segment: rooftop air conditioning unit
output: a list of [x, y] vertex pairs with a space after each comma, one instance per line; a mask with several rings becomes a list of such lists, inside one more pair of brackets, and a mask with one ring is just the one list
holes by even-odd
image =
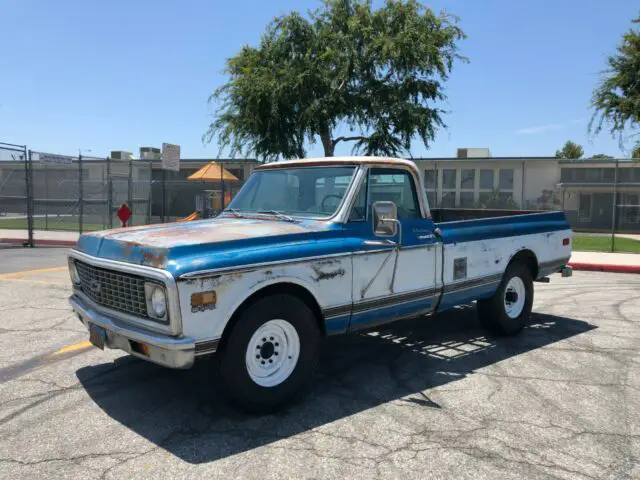
[[161, 160], [161, 152], [160, 148], [152, 147], [140, 147], [139, 151], [140, 155], [139, 159], [146, 160]]
[[458, 148], [456, 158], [491, 158], [490, 150], [487, 148]]
[[121, 151], [111, 151], [110, 154], [110, 158], [114, 160], [129, 160], [133, 159], [133, 155], [131, 152]]

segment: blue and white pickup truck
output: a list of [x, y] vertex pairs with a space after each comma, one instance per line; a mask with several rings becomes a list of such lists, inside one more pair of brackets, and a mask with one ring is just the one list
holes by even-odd
[[532, 306], [535, 280], [546, 281], [554, 271], [570, 277], [571, 231], [563, 212], [523, 212], [444, 209], [429, 209], [419, 172], [413, 162], [398, 159], [350, 157], [279, 162], [259, 166], [223, 213], [216, 219], [110, 230], [82, 235], [68, 257], [73, 293], [69, 301], [97, 347], [120, 349], [133, 355], [172, 368], [190, 368], [196, 359], [211, 356], [222, 390], [240, 407], [251, 410], [271, 410], [292, 398], [312, 376], [322, 337], [343, 334], [409, 317], [426, 322], [426, 316], [477, 300], [478, 321], [495, 334], [514, 335], [526, 325]]

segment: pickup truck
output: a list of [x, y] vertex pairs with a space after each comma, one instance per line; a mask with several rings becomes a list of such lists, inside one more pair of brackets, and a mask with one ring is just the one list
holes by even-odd
[[221, 391], [238, 406], [251, 411], [273, 410], [293, 398], [312, 377], [323, 337], [344, 334], [410, 317], [418, 321], [458, 305], [476, 302], [479, 322], [494, 334], [513, 335], [521, 331], [530, 317], [534, 294], [533, 281], [546, 281], [555, 271], [570, 277], [571, 230], [563, 212], [491, 211], [429, 208], [419, 170], [408, 160], [371, 157], [347, 157], [288, 161], [259, 165], [226, 209], [216, 219], [117, 229], [83, 234], [68, 256], [73, 291], [70, 303], [96, 347], [119, 349], [132, 355], [170, 368], [190, 368], [196, 360], [208, 357]]

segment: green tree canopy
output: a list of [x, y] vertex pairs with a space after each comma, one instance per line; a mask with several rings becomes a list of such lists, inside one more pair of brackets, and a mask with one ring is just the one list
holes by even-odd
[[[621, 140], [624, 131], [628, 128], [634, 129], [640, 126], [640, 29], [631, 29], [623, 35], [622, 42], [617, 48], [617, 54], [610, 56], [607, 61], [608, 66], [600, 83], [594, 91], [592, 96], [591, 105], [596, 110], [589, 125], [590, 130], [597, 134], [606, 126], [613, 135], [618, 134]], [[640, 16], [631, 22], [640, 25]]]
[[638, 142], [633, 149], [631, 154], [631, 158], [636, 159], [640, 159], [640, 142]]
[[596, 154], [590, 157], [592, 159], [613, 159], [614, 157], [609, 155], [600, 153], [601, 154]]
[[582, 146], [572, 141], [567, 141], [561, 150], [556, 151], [555, 156], [556, 158], [571, 159], [579, 159], [584, 155], [584, 151]]
[[210, 102], [217, 107], [204, 139], [207, 143], [216, 140], [220, 149], [228, 148], [230, 155], [252, 154], [267, 159], [305, 157], [305, 144], [321, 140], [325, 156], [332, 156], [339, 142], [353, 142], [353, 152], [366, 154], [395, 155], [409, 151], [413, 139], [418, 138], [427, 146], [434, 138], [438, 128], [445, 127], [444, 112], [438, 105], [446, 99], [443, 88], [456, 60], [465, 60], [458, 53], [458, 41], [465, 37], [455, 18], [445, 13], [436, 14], [415, 0], [387, 0], [381, 8], [374, 10], [369, 0], [325, 0], [322, 8], [311, 12], [308, 17], [293, 13], [274, 19], [268, 26], [257, 47], [245, 46], [225, 64], [229, 80], [211, 95]]

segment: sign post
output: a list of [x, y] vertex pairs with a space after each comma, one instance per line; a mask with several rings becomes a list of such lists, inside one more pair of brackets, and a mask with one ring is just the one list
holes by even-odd
[[162, 221], [165, 222], [166, 196], [166, 183], [167, 171], [171, 171], [178, 172], [180, 168], [180, 146], [178, 145], [163, 143], [162, 148], [163, 189], [163, 194]]

